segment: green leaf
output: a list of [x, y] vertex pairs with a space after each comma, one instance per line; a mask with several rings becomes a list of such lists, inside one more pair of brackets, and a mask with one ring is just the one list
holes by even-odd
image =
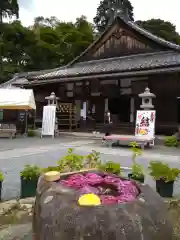
[[36, 165], [25, 165], [24, 170], [23, 169], [20, 173], [20, 175], [22, 178], [27, 180], [38, 179], [42, 172], [42, 169]]
[[160, 161], [151, 161], [149, 165], [150, 175], [155, 179], [153, 180], [158, 180], [162, 179], [166, 181], [166, 182], [173, 181], [174, 181], [179, 177], [180, 171], [178, 168], [170, 168], [168, 164]]

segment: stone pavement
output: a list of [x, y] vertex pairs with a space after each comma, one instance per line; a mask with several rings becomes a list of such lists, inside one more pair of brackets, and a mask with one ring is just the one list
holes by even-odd
[[52, 139], [47, 139], [44, 145], [43, 141], [37, 142], [39, 141], [34, 137], [34, 141], [29, 143], [26, 147], [27, 141], [24, 145], [23, 139], [18, 139], [17, 143], [15, 138], [13, 144], [17, 144], [18, 148], [13, 148], [5, 150], [0, 150], [0, 168], [5, 175], [5, 179], [3, 182], [3, 192], [2, 190], [3, 199], [9, 199], [18, 197], [20, 192], [20, 172], [26, 164], [35, 164], [41, 167], [45, 167], [55, 165], [57, 161], [60, 157], [64, 156], [67, 152], [68, 148], [72, 148], [85, 146], [93, 143], [93, 141], [83, 140], [76, 141], [71, 139], [61, 140], [55, 139], [57, 140], [52, 141]]
[[44, 145], [24, 147], [23, 148], [19, 146], [20, 147], [12, 149], [1, 151], [0, 152], [0, 161], [1, 159], [18, 158], [23, 156], [27, 156], [39, 154], [51, 151], [64, 149], [80, 147], [83, 145], [83, 146], [93, 143], [93, 141], [84, 140], [82, 141], [61, 142], [59, 143], [54, 142], [53, 144], [51, 143]]
[[32, 237], [32, 223], [25, 223], [27, 224], [10, 225], [6, 228], [0, 231], [0, 240], [33, 240]]
[[[131, 158], [132, 154], [128, 148], [124, 148], [120, 147], [116, 148], [107, 147], [101, 144], [101, 140], [97, 140], [67, 137], [67, 138], [60, 137], [56, 139], [48, 138], [41, 139], [37, 138], [14, 139], [12, 140], [8, 139], [4, 139], [4, 142], [0, 139], [0, 168], [5, 174], [5, 180], [3, 183], [3, 199], [9, 199], [14, 198], [19, 196], [20, 190], [20, 178], [19, 174], [26, 164], [35, 164], [41, 167], [45, 167], [55, 165], [58, 160], [67, 153], [67, 149], [71, 147], [74, 148], [77, 153], [82, 155], [86, 155], [93, 150], [95, 150], [101, 154], [101, 159], [104, 161], [112, 160], [120, 163], [122, 167], [126, 167], [126, 170], [129, 171], [132, 163]], [[161, 160], [166, 162], [170, 164], [170, 166], [180, 168], [180, 149], [169, 149], [162, 147], [156, 147], [151, 150], [145, 150], [144, 155], [138, 158], [138, 162], [142, 164], [146, 169], [150, 160]], [[148, 177], [146, 182], [154, 187], [154, 182]], [[180, 193], [180, 188], [176, 187], [177, 191], [178, 196]], [[180, 185], [178, 180], [177, 185], [178, 187]]]
[[[121, 147], [115, 148], [107, 147], [101, 144], [101, 138], [97, 139], [77, 137], [64, 137], [60, 137], [55, 139], [49, 138], [45, 138], [41, 139], [37, 138], [19, 138], [11, 140], [9, 139], [0, 139], [0, 167], [5, 173], [5, 180], [3, 184], [3, 195], [4, 199], [10, 199], [18, 197], [20, 192], [20, 180], [19, 173], [23, 168], [25, 164], [36, 164], [42, 167], [46, 167], [50, 165], [55, 165], [57, 160], [66, 153], [68, 148], [73, 147], [77, 153], [85, 155], [93, 150], [101, 153], [101, 157], [103, 161], [112, 160], [118, 162], [125, 168], [124, 175], [129, 174], [131, 163], [131, 153], [128, 148]], [[147, 167], [150, 160], [161, 160], [169, 163], [172, 167], [176, 167], [180, 168], [180, 149], [169, 149], [157, 146], [153, 149], [145, 150], [143, 156], [138, 158], [138, 162]], [[0, 239], [12, 240], [15, 235], [18, 237], [14, 239], [28, 240], [32, 240], [31, 231], [31, 223], [21, 225], [17, 225], [7, 228], [0, 232]], [[175, 184], [174, 194], [176, 197], [180, 197], [180, 179]], [[150, 176], [147, 175], [145, 181], [148, 184], [155, 189], [155, 183]], [[26, 235], [29, 231], [30, 234]]]
[[[38, 146], [47, 146], [51, 144], [62, 144], [70, 142], [75, 141], [76, 139], [76, 137], [67, 138], [64, 136], [56, 138], [46, 137], [42, 138], [36, 137], [29, 137], [18, 136], [18, 137], [14, 139], [4, 138], [0, 138], [0, 152], [2, 151], [15, 149], [32, 147], [33, 146], [37, 147]], [[77, 140], [78, 142], [80, 139]]]
[[[63, 131], [61, 132], [60, 133], [60, 137], [63, 136], [67, 137], [84, 138], [84, 139], [86, 138], [95, 140], [100, 139], [102, 139], [104, 137], [104, 133], [96, 132], [69, 132]], [[162, 144], [164, 142], [165, 136], [159, 135], [157, 135], [156, 138], [156, 143], [158, 144]], [[41, 129], [37, 129], [36, 132], [39, 137], [40, 135]], [[121, 135], [120, 133], [119, 135]], [[123, 134], [122, 136], [124, 136]]]

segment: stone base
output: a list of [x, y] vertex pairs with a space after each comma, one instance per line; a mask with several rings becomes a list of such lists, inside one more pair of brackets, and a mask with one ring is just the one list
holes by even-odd
[[49, 183], [44, 181], [43, 177], [41, 177], [38, 184], [37, 190], [37, 194], [34, 211], [33, 222], [33, 231], [35, 236], [35, 240], [45, 239], [58, 240], [67, 240], [71, 239], [76, 240], [84, 239], [88, 238], [88, 240], [97, 240], [101, 239], [106, 240], [115, 240], [119, 239], [132, 240], [150, 239], [157, 240], [161, 239], [166, 240], [172, 240], [172, 228], [171, 223], [168, 218], [166, 205], [160, 196], [147, 185], [138, 184], [139, 188], [141, 192], [137, 200], [125, 204], [103, 205], [95, 207], [80, 207], [77, 202], [78, 196], [77, 192], [72, 189], [64, 187], [58, 183], [53, 182]]

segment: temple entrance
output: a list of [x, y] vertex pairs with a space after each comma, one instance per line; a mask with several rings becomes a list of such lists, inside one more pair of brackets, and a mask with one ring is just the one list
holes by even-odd
[[96, 122], [97, 123], [103, 123], [104, 121], [104, 100], [103, 98], [98, 96], [99, 97], [93, 97], [89, 102], [88, 110], [89, 114]]
[[74, 104], [70, 103], [59, 103], [57, 107], [56, 115], [58, 127], [58, 129], [68, 129], [70, 132], [73, 129], [77, 129], [76, 109], [76, 106]]
[[109, 106], [109, 110], [112, 115], [116, 115], [118, 122], [130, 122], [130, 96], [126, 95], [124, 95], [117, 98], [113, 98], [109, 99], [108, 106]]

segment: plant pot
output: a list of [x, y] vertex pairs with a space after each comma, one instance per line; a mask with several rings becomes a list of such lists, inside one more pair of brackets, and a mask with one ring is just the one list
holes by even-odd
[[156, 190], [162, 198], [163, 197], [171, 198], [173, 195], [174, 181], [165, 182], [163, 179], [159, 179], [161, 180], [156, 180]]
[[142, 183], [144, 183], [145, 178], [144, 175], [140, 176], [136, 177], [138, 176], [134, 176], [131, 172], [129, 175], [128, 173], [128, 178], [139, 182]]
[[4, 182], [0, 181], [0, 202], [2, 199], [2, 183]]
[[35, 179], [27, 180], [21, 177], [21, 198], [34, 197], [36, 194], [36, 190], [38, 179]]

